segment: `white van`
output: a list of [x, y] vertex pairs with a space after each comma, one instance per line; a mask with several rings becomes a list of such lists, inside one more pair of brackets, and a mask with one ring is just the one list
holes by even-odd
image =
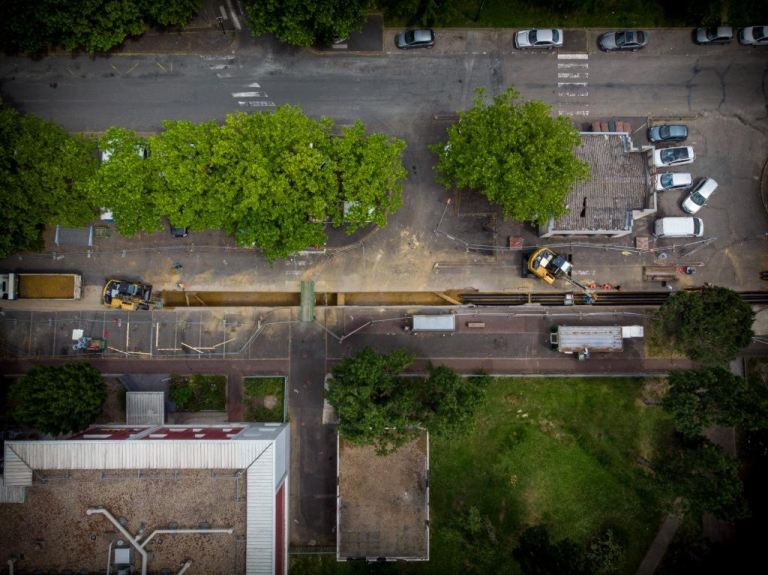
[[703, 222], [700, 218], [692, 217], [664, 217], [656, 220], [654, 226], [654, 233], [657, 238], [675, 238], [698, 237], [703, 236], [704, 230], [704, 226]]

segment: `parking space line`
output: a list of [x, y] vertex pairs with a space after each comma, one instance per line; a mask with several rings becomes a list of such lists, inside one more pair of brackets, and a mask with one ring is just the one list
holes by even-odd
[[558, 59], [570, 60], [571, 59], [588, 59], [588, 54], [584, 54], [579, 53], [575, 54], [558, 54]]

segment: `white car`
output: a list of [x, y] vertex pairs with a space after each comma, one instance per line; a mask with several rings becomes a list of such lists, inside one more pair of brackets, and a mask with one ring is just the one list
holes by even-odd
[[742, 29], [739, 34], [739, 42], [743, 45], [754, 45], [758, 46], [763, 45], [768, 45], [768, 26], [754, 26]]
[[661, 149], [656, 149], [653, 154], [653, 159], [655, 167], [664, 167], [688, 164], [693, 163], [695, 158], [695, 154], [693, 148], [689, 146], [673, 147]]
[[529, 30], [518, 31], [515, 35], [515, 47], [519, 49], [540, 48], [545, 48], [549, 49], [563, 46], [563, 31], [560, 29], [534, 29]]
[[682, 203], [682, 209], [689, 214], [694, 214], [703, 207], [708, 199], [714, 192], [717, 189], [718, 185], [712, 178], [705, 178], [699, 182]]
[[693, 181], [690, 173], [680, 173], [667, 172], [658, 174], [657, 173], [655, 189], [658, 191], [677, 190], [686, 189], [691, 186]]

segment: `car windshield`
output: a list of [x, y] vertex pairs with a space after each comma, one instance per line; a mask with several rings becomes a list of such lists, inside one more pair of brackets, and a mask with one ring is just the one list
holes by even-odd
[[690, 198], [694, 203], [700, 206], [703, 206], [706, 200], [707, 199], [698, 192], [699, 191], [695, 191], [691, 194]]
[[661, 183], [663, 187], [671, 187], [673, 184], [673, 174], [663, 174], [661, 177]]
[[753, 36], [757, 41], [766, 37], [766, 31], [765, 27], [755, 27], [754, 29]]
[[413, 43], [414, 39], [414, 32], [412, 31], [407, 31], [405, 34], [405, 39], [408, 44]]
[[559, 42], [560, 36], [559, 31], [557, 30], [553, 30], [552, 35], [553, 33], [553, 40], [555, 43]]
[[669, 148], [671, 149], [666, 149], [661, 152], [661, 157], [664, 162], [667, 163], [677, 160], [687, 159], [687, 152], [685, 148]]
[[622, 32], [616, 34], [615, 41], [617, 46], [621, 46], [625, 44], [628, 40], [626, 33]]
[[713, 40], [717, 38], [718, 38], [717, 29], [715, 28], [709, 28], [711, 29], [707, 29], [706, 34], [707, 39], [709, 40]]
[[663, 138], [668, 138], [670, 135], [670, 131], [669, 126], [662, 126], [659, 131], [660, 136]]
[[701, 224], [699, 219], [698, 218], [694, 218], [694, 234], [698, 236], [699, 235], [701, 234]]
[[537, 32], [536, 30], [532, 30], [529, 34], [529, 42], [531, 43], [535, 43], [537, 40]]

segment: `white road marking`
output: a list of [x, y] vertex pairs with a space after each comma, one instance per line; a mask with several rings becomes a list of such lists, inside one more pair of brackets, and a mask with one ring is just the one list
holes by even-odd
[[254, 82], [254, 83], [249, 84], [248, 87], [255, 88], [259, 88], [260, 86], [259, 84]]
[[558, 59], [570, 60], [571, 59], [588, 59], [588, 54], [558, 54]]
[[262, 97], [266, 97], [266, 94], [263, 92], [239, 92], [235, 93], [231, 93], [234, 98], [241, 98]]
[[561, 116], [589, 116], [589, 111], [587, 110], [580, 110], [578, 111], [558, 111], [558, 115]]
[[589, 92], [559, 92], [558, 95], [560, 97], [587, 97], [589, 96]]
[[558, 68], [562, 69], [577, 68], [588, 68], [588, 63], [558, 63]]
[[237, 30], [241, 30], [241, 26], [239, 21], [236, 15], [235, 11], [232, 6], [231, 0], [226, 0], [226, 3], [228, 7], [231, 14], [233, 23], [235, 27]]
[[585, 73], [577, 73], [562, 72], [558, 73], [558, 78], [588, 78], [588, 73], [584, 72]]
[[205, 60], [232, 60], [232, 56], [208, 56], [202, 55], [201, 58]]
[[217, 77], [222, 78], [229, 78], [233, 76], [233, 74], [229, 73], [217, 73]]
[[274, 102], [270, 101], [238, 101], [238, 105], [245, 107], [267, 107], [276, 106]]
[[229, 19], [226, 12], [225, 8], [223, 6], [219, 6], [220, 11], [222, 15], [222, 19], [224, 20], [228, 20]]
[[571, 86], [586, 86], [589, 84], [586, 82], [558, 82], [558, 88], [566, 87]]

